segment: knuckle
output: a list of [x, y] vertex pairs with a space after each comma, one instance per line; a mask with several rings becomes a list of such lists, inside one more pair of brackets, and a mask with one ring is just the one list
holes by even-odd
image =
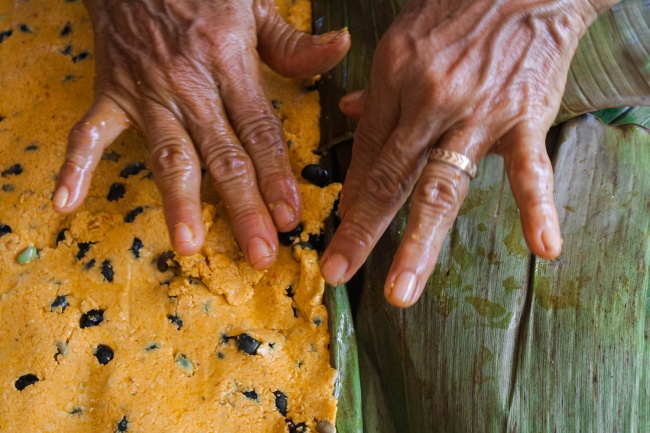
[[524, 150], [518, 150], [511, 153], [508, 158], [509, 165], [509, 169], [519, 175], [523, 174], [527, 176], [531, 175], [535, 175], [538, 177], [552, 173], [552, 165], [545, 151], [532, 151], [529, 149]]
[[353, 221], [355, 222], [343, 223], [336, 232], [340, 232], [341, 239], [345, 240], [346, 244], [350, 246], [350, 251], [369, 251], [374, 244], [375, 235], [369, 230], [369, 225], [361, 221]]
[[424, 212], [433, 215], [445, 215], [453, 213], [460, 207], [461, 197], [457, 182], [452, 179], [452, 175], [438, 175], [425, 178], [421, 182], [414, 198], [414, 203], [421, 207]]
[[286, 151], [284, 147], [284, 138], [282, 130], [277, 120], [273, 115], [265, 113], [246, 113], [242, 117], [250, 120], [241, 122], [241, 126], [239, 134], [243, 144], [256, 153], [264, 152], [266, 156], [282, 156], [286, 155]]
[[229, 207], [228, 210], [232, 223], [237, 226], [240, 230], [245, 230], [249, 232], [265, 226], [260, 220], [261, 210], [248, 200], [239, 200]]
[[74, 124], [70, 131], [69, 136], [69, 146], [78, 146], [97, 139], [98, 133], [96, 126], [89, 121], [84, 119], [83, 119]]
[[387, 163], [377, 162], [370, 170], [364, 186], [364, 192], [371, 202], [375, 203], [381, 206], [392, 206], [399, 202], [405, 195], [408, 191], [410, 175], [407, 175], [408, 171], [401, 169], [397, 166], [389, 166]]
[[262, 172], [258, 170], [263, 192], [265, 197], [278, 197], [291, 196], [292, 198], [297, 195], [296, 179], [291, 174], [280, 170], [276, 170], [269, 172]]
[[231, 183], [234, 181], [252, 182], [252, 177], [249, 175], [251, 171], [251, 164], [246, 154], [239, 148], [232, 146], [226, 147], [213, 147], [205, 156], [205, 161], [208, 172], [212, 175], [216, 185], [218, 186]]
[[164, 180], [167, 178], [185, 177], [194, 172], [194, 160], [187, 145], [172, 139], [166, 139], [160, 142], [152, 152], [151, 158], [154, 171], [160, 180]]

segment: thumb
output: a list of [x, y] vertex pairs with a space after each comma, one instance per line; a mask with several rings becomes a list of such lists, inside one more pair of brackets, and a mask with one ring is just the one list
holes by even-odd
[[263, 2], [256, 15], [258, 34], [258, 49], [261, 59], [275, 71], [284, 76], [294, 78], [306, 78], [323, 73], [333, 68], [348, 52], [350, 45], [350, 35], [347, 28], [319, 35], [311, 35], [298, 30], [286, 22], [279, 13], [273, 2]]

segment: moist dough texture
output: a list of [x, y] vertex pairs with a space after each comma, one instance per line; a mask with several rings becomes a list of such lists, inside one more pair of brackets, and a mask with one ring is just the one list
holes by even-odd
[[[324, 283], [318, 267], [318, 253], [307, 244], [321, 232], [341, 186], [316, 187], [299, 176], [301, 168], [319, 161], [314, 151], [318, 143], [318, 95], [310, 82], [282, 78], [264, 68], [268, 91], [285, 129], [292, 167], [302, 186], [304, 231], [293, 247], [281, 246], [276, 266], [265, 272], [255, 271], [246, 263], [207, 176], [203, 179], [204, 219], [209, 234], [203, 251], [188, 258], [160, 256], [171, 249], [160, 196], [152, 178], [145, 140], [136, 131], [123, 134], [106, 151], [94, 175], [88, 198], [80, 209], [69, 217], [54, 213], [51, 202], [57, 171], [63, 160], [68, 131], [92, 103], [93, 55], [91, 24], [80, 1], [68, 0], [1, 0], [0, 5], [0, 327], [0, 432], [307, 432], [336, 421], [336, 400], [332, 394], [336, 371], [329, 365], [327, 312], [322, 302]], [[278, 8], [289, 21], [303, 30], [309, 30], [311, 7], [307, 0], [279, 1]]]

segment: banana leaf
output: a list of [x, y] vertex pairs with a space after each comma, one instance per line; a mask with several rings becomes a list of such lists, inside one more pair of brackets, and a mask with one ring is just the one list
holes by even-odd
[[[646, 340], [650, 330], [650, 302], [647, 293], [650, 283], [650, 137], [645, 129], [634, 126], [606, 126], [590, 115], [560, 125], [548, 139], [556, 173], [556, 199], [564, 235], [564, 252], [560, 260], [550, 263], [534, 258], [525, 247], [518, 214], [499, 156], [490, 156], [481, 162], [480, 172], [440, 254], [438, 265], [418, 305], [407, 310], [392, 309], [383, 301], [383, 283], [409, 216], [409, 204], [405, 205], [378, 244], [362, 272], [362, 278], [350, 293], [357, 333], [363, 402], [364, 432], [430, 432], [650, 431], [650, 378], [647, 369], [650, 353]], [[650, 38], [647, 2], [629, 1], [603, 15], [581, 42], [569, 79], [558, 122], [589, 111], [614, 106], [623, 107], [596, 113], [605, 121], [617, 125], [636, 123], [648, 127], [649, 109], [629, 106], [647, 102]], [[323, 77], [320, 88], [323, 111], [323, 150], [333, 149], [343, 174], [355, 124], [338, 112], [338, 99], [345, 93], [365, 87], [375, 45], [402, 6], [400, 0], [313, 0], [316, 33], [348, 26], [353, 38], [352, 51], [341, 66]]]

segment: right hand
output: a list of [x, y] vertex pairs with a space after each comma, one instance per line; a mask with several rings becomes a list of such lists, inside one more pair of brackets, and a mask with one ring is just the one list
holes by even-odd
[[80, 206], [88, 191], [92, 173], [106, 148], [126, 128], [135, 128], [144, 132], [149, 143], [154, 178], [162, 193], [166, 218], [174, 249], [181, 255], [191, 255], [201, 248], [205, 235], [200, 203], [201, 159], [205, 165], [226, 208], [236, 236], [247, 260], [257, 269], [268, 268], [274, 262], [277, 249], [277, 231], [290, 231], [299, 224], [301, 212], [297, 183], [291, 171], [283, 131], [263, 87], [259, 58], [280, 74], [296, 78], [307, 78], [324, 72], [336, 65], [349, 49], [350, 39], [346, 30], [313, 36], [298, 31], [283, 20], [272, 0], [245, 0], [234, 2], [223, 0], [140, 0], [120, 1], [86, 0], [86, 5], [94, 25], [96, 68], [94, 104], [70, 132], [66, 157], [60, 171], [53, 200], [54, 208], [61, 213], [70, 213]]

